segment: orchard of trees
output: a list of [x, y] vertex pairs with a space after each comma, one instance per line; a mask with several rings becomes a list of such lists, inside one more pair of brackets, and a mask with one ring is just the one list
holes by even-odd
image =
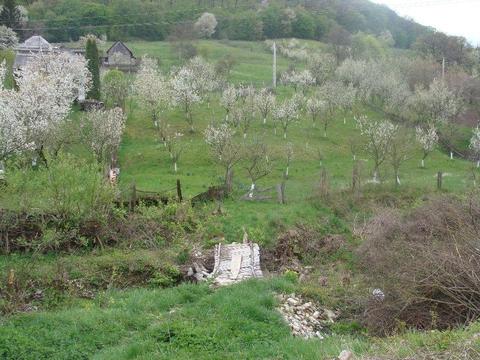
[[[293, 157], [293, 147], [288, 141], [291, 128], [295, 126], [310, 127], [321, 127], [324, 137], [329, 138], [329, 129], [333, 122], [355, 118], [359, 135], [364, 139], [363, 151], [372, 161], [373, 182], [382, 181], [381, 169], [388, 164], [392, 166], [396, 185], [400, 184], [401, 165], [411, 156], [415, 141], [423, 156], [418, 159], [420, 167], [425, 167], [430, 153], [443, 142], [454, 150], [455, 139], [449, 137], [457, 119], [468, 106], [468, 95], [471, 90], [471, 78], [464, 73], [452, 71], [438, 79], [436, 64], [419, 58], [346, 58], [337, 67], [334, 55], [305, 48], [296, 40], [278, 43], [280, 53], [295, 60], [294, 64], [305, 63], [303, 71], [292, 66], [280, 75], [281, 84], [292, 89], [294, 94], [278, 98], [274, 89], [230, 84], [224, 73], [219, 73], [214, 65], [197, 56], [189, 60], [183, 66], [175, 67], [167, 74], [162, 73], [155, 59], [144, 57], [131, 86], [123, 73], [113, 69], [103, 76], [101, 89], [97, 65], [78, 56], [67, 54], [43, 54], [16, 73], [16, 87], [12, 89], [1, 87], [0, 128], [0, 158], [3, 162], [24, 156], [31, 157], [34, 164], [43, 163], [46, 167], [51, 154], [57, 154], [69, 140], [69, 134], [64, 132], [64, 126], [68, 121], [73, 103], [80, 93], [88, 93], [90, 98], [104, 99], [108, 110], [95, 110], [83, 116], [83, 140], [99, 164], [111, 164], [119, 146], [125, 124], [124, 111], [127, 99], [132, 96], [141, 104], [157, 132], [159, 140], [171, 158], [173, 172], [177, 172], [181, 163], [182, 154], [187, 144], [183, 133], [176, 131], [165, 115], [168, 110], [176, 108], [182, 112], [186, 127], [190, 133], [204, 132], [205, 140], [212, 152], [212, 159], [224, 168], [224, 180], [227, 188], [231, 190], [233, 170], [240, 163], [251, 181], [251, 194], [256, 189], [258, 180], [268, 175], [272, 168], [271, 150], [260, 134], [251, 132], [252, 125], [256, 122], [264, 126], [271, 123], [274, 133], [286, 143], [286, 177]], [[224, 112], [220, 118], [215, 118], [206, 130], [198, 128], [197, 107], [202, 103], [209, 108], [211, 101], [217, 101]], [[471, 137], [468, 156], [479, 165], [480, 157], [479, 132], [477, 127]], [[383, 118], [371, 118], [363, 114], [365, 107], [371, 107], [383, 114]], [[89, 37], [86, 43], [87, 49], [95, 54], [96, 44], [94, 37]], [[0, 68], [0, 77], [5, 78], [7, 69], [4, 61]], [[426, 67], [430, 70], [422, 78], [415, 75]]]

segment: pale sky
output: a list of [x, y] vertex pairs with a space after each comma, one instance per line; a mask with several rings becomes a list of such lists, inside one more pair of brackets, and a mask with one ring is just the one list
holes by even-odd
[[450, 35], [464, 36], [472, 45], [480, 45], [480, 0], [371, 0], [373, 2], [386, 5], [395, 11], [400, 15], [409, 17], [421, 24], [435, 28]]

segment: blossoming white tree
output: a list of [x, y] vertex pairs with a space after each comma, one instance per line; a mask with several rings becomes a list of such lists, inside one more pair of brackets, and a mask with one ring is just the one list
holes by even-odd
[[434, 150], [438, 142], [438, 136], [436, 127], [432, 124], [427, 127], [422, 127], [420, 126], [416, 127], [416, 138], [422, 147], [423, 152], [423, 156], [421, 162], [422, 169], [425, 167], [425, 160], [430, 153]]
[[15, 32], [11, 29], [5, 26], [1, 25], [0, 26], [0, 50], [3, 50], [15, 47], [18, 43], [18, 38]]
[[312, 120], [313, 127], [316, 127], [317, 120], [320, 115], [326, 111], [326, 106], [325, 102], [321, 100], [318, 97], [314, 96], [306, 100], [306, 110]]
[[6, 60], [3, 60], [0, 64], [0, 90], [1, 92], [4, 88], [4, 83], [7, 72], [7, 69]]
[[166, 138], [167, 149], [169, 153], [174, 169], [174, 172], [177, 173], [178, 169], [178, 162], [180, 159], [181, 154], [182, 154], [185, 148], [185, 144], [181, 140], [184, 134], [177, 132], [173, 132], [168, 134]]
[[95, 41], [98, 46], [102, 46], [105, 45], [106, 41], [106, 35], [103, 35], [99, 37], [97, 35], [93, 34], [90, 33], [80, 37], [78, 42], [80, 47], [85, 48], [88, 41], [88, 40], [92, 40]]
[[287, 139], [287, 131], [290, 125], [298, 121], [299, 115], [299, 106], [295, 98], [291, 98], [286, 100], [282, 103], [277, 105], [273, 112], [273, 116], [275, 123], [277, 123], [282, 127], [283, 131], [283, 135], [284, 139]]
[[296, 92], [299, 88], [303, 93], [311, 86], [315, 84], [315, 79], [312, 75], [309, 70], [305, 70], [298, 72], [294, 70], [292, 71], [288, 71], [283, 73], [281, 77], [281, 82], [286, 85], [290, 85], [294, 87]]
[[421, 88], [417, 88], [414, 95], [411, 99], [410, 105], [411, 107], [412, 117], [424, 126], [428, 124], [448, 123], [463, 111], [463, 100], [456, 93], [449, 89], [445, 82], [435, 79], [430, 85], [428, 89]]
[[354, 106], [356, 102], [357, 92], [355, 88], [351, 84], [347, 86], [343, 86], [343, 91], [342, 95], [338, 100], [338, 104], [342, 113], [343, 113], [343, 121], [345, 125], [346, 123], [346, 117], [348, 113], [353, 112]]
[[389, 152], [389, 161], [393, 169], [394, 179], [396, 186], [401, 185], [400, 176], [400, 168], [406, 161], [410, 159], [412, 152], [412, 143], [414, 143], [411, 138], [411, 134], [404, 129], [397, 128], [394, 135], [391, 139], [390, 145], [388, 150]]
[[86, 60], [79, 56], [62, 53], [49, 53], [38, 55], [15, 73], [18, 90], [2, 90], [8, 92], [9, 103], [12, 108], [0, 108], [0, 112], [14, 111], [17, 123], [21, 124], [26, 131], [25, 142], [29, 147], [33, 147], [42, 160], [47, 164], [44, 152], [49, 145], [59, 142], [61, 135], [59, 129], [61, 124], [66, 121], [71, 109], [72, 104], [79, 94], [87, 92], [90, 82], [90, 74], [86, 66]]
[[217, 25], [217, 21], [215, 15], [207, 12], [204, 12], [200, 17], [195, 23], [194, 27], [197, 32], [201, 37], [210, 38], [215, 32], [215, 30]]
[[336, 75], [338, 79], [345, 83], [353, 86], [357, 92], [357, 97], [364, 101], [372, 104], [376, 107], [383, 109], [387, 113], [404, 116], [408, 109], [407, 105], [410, 101], [411, 93], [409, 86], [404, 75], [400, 72], [399, 67], [392, 63], [392, 61], [372, 60], [367, 61], [363, 60], [346, 59], [336, 70]]
[[5, 90], [3, 86], [4, 77], [6, 73], [6, 66], [5, 61], [0, 64], [0, 164], [9, 157], [24, 150], [30, 149], [31, 145], [27, 141], [27, 128], [20, 120], [15, 111], [16, 93], [11, 91]]
[[197, 56], [192, 59], [188, 62], [187, 66], [191, 71], [195, 75], [193, 79], [195, 81], [201, 97], [207, 101], [207, 106], [210, 107], [210, 94], [218, 88], [220, 84], [220, 82], [216, 74], [214, 66], [206, 61], [201, 57]]
[[232, 121], [227, 122], [236, 127], [240, 127], [242, 131], [243, 136], [244, 140], [247, 136], [247, 133], [250, 127], [255, 115], [254, 109], [246, 104], [247, 105], [241, 106], [237, 106], [233, 108], [231, 119], [232, 117]]
[[194, 122], [192, 110], [194, 105], [202, 101], [199, 84], [197, 79], [197, 75], [188, 67], [183, 67], [171, 75], [170, 83], [172, 94], [172, 104], [183, 108], [185, 115], [185, 119], [190, 126], [190, 131], [194, 133]]
[[170, 103], [171, 96], [167, 82], [164, 77], [160, 72], [156, 60], [155, 60], [146, 56], [142, 58], [141, 64], [133, 85], [133, 92], [141, 105], [149, 115], [156, 129], [158, 129], [164, 142], [166, 136], [165, 131], [166, 127], [165, 122], [161, 117], [161, 113], [167, 108]]
[[251, 85], [245, 85], [241, 84], [237, 89], [237, 100], [238, 100], [243, 104], [247, 103], [247, 101], [252, 100], [255, 98], [256, 91], [254, 87]]
[[336, 64], [336, 60], [332, 55], [324, 53], [316, 54], [310, 58], [308, 64], [308, 68], [310, 72], [315, 80], [315, 84], [320, 86], [326, 81], [332, 77], [335, 71]]
[[323, 117], [322, 116], [324, 131], [324, 137], [327, 137], [327, 130], [330, 123], [335, 117], [335, 115], [343, 109], [344, 109], [347, 103], [346, 97], [350, 90], [340, 82], [336, 81], [327, 81], [323, 86], [318, 89], [318, 95], [319, 99], [325, 103], [325, 113]]
[[267, 118], [268, 116], [271, 112], [275, 105], [275, 96], [268, 89], [264, 88], [259, 91], [258, 92], [255, 97], [255, 105], [258, 110], [260, 113], [263, 119], [263, 124], [266, 124]]
[[238, 99], [238, 92], [236, 88], [232, 85], [229, 85], [223, 92], [220, 101], [221, 106], [225, 109], [226, 113], [226, 115], [225, 120], [228, 121], [229, 115], [231, 111], [235, 105]]
[[244, 167], [247, 172], [249, 177], [251, 181], [251, 186], [248, 195], [249, 198], [253, 198], [254, 193], [256, 189], [256, 185], [259, 180], [264, 177], [268, 175], [272, 170], [272, 164], [270, 160], [269, 150], [263, 139], [255, 138], [245, 144], [244, 152], [244, 156], [245, 162]]
[[374, 184], [379, 182], [379, 168], [386, 159], [388, 154], [391, 141], [398, 129], [398, 127], [387, 120], [370, 119], [366, 116], [363, 115], [356, 118], [357, 125], [360, 131], [361, 135], [365, 137], [366, 141], [366, 151], [374, 161], [373, 180]]
[[234, 130], [227, 124], [223, 123], [217, 126], [212, 124], [208, 126], [204, 133], [205, 141], [210, 147], [213, 156], [216, 162], [224, 168], [225, 172], [225, 183], [226, 189], [229, 193], [232, 188], [233, 167], [241, 160], [242, 156], [241, 146], [234, 138]]
[[480, 166], [480, 127], [478, 126], [473, 130], [473, 134], [469, 145], [470, 148], [473, 152], [476, 159], [477, 164], [477, 168], [479, 168]]
[[85, 123], [87, 142], [99, 164], [105, 161], [113, 160], [121, 142], [122, 135], [125, 127], [126, 118], [121, 108], [117, 107], [109, 110], [93, 110], [87, 113], [85, 117]]

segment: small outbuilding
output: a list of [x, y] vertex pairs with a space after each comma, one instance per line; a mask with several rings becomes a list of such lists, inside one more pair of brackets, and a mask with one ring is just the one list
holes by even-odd
[[59, 49], [53, 46], [46, 40], [42, 36], [34, 35], [25, 41], [25, 42], [20, 44], [15, 48], [16, 56], [14, 64], [14, 69], [18, 69], [26, 65], [30, 60], [36, 56], [41, 53], [47, 53], [55, 51], [59, 51]]
[[138, 61], [131, 50], [121, 41], [117, 41], [107, 50], [106, 55], [102, 60], [102, 65], [107, 68], [115, 68], [119, 70], [126, 71], [133, 71], [137, 69]]

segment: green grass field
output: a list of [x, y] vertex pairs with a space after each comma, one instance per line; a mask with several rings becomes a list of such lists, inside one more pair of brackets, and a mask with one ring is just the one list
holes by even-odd
[[[312, 220], [319, 216], [318, 208], [323, 206], [316, 201], [309, 201], [319, 182], [321, 165], [326, 169], [332, 191], [350, 188], [353, 162], [350, 143], [362, 141], [351, 114], [347, 114], [345, 124], [342, 115], [333, 121], [329, 127], [327, 139], [323, 135], [320, 122], [315, 129], [310, 119], [305, 115], [289, 129], [287, 142], [282, 138], [280, 128], [276, 136], [271, 119], [264, 126], [259, 118], [250, 128], [248, 137], [262, 136], [274, 154], [275, 170], [258, 184], [261, 188], [269, 187], [282, 181], [285, 164], [286, 143], [291, 142], [295, 150], [286, 189], [287, 205], [279, 207], [274, 200], [261, 203], [238, 202], [236, 198], [244, 194], [250, 185], [241, 163], [235, 170], [235, 182], [237, 191], [233, 200], [229, 200], [224, 204], [227, 214], [224, 220], [227, 241], [236, 241], [243, 225], [252, 230], [258, 227], [266, 230], [267, 236], [272, 236], [275, 232], [271, 225], [282, 223], [290, 225], [299, 220]], [[223, 171], [215, 166], [203, 137], [203, 131], [211, 121], [220, 121], [225, 115], [224, 110], [218, 105], [218, 93], [212, 99], [210, 108], [205, 103], [195, 107], [194, 114], [196, 133], [190, 134], [182, 110], [172, 109], [163, 114], [168, 123], [178, 131], [184, 133], [185, 150], [179, 162], [179, 172], [175, 174], [168, 153], [157, 139], [154, 126], [142, 109], [132, 103], [128, 118], [126, 131], [120, 152], [121, 184], [127, 189], [134, 181], [138, 189], [152, 191], [173, 190], [177, 178], [181, 180], [186, 197], [190, 197], [206, 190], [209, 186], [221, 183]], [[399, 192], [407, 190], [428, 193], [436, 190], [436, 173], [441, 170], [444, 174], [443, 187], [445, 191], [462, 193], [473, 186], [470, 173], [471, 163], [457, 159], [450, 160], [447, 154], [437, 150], [426, 159], [426, 169], [420, 168], [421, 152], [420, 147], [401, 168], [400, 174], [402, 185], [395, 190], [392, 168], [386, 161], [381, 171], [384, 182], [382, 187]], [[252, 83], [258, 87], [271, 85], [271, 55], [264, 43], [201, 41], [198, 45], [199, 53], [213, 63], [229, 53], [237, 60], [229, 80], [235, 83]], [[145, 54], [158, 58], [162, 68], [166, 73], [172, 66], [181, 64], [168, 43], [133, 42], [128, 44], [138, 57]], [[375, 188], [370, 182], [373, 163], [360, 148], [358, 158], [362, 164], [363, 182], [366, 188]], [[291, 94], [292, 90], [279, 85], [278, 94], [279, 99]], [[279, 58], [279, 71], [285, 70], [289, 63], [289, 59]], [[365, 113], [372, 117], [383, 116], [366, 108]], [[319, 151], [323, 159], [320, 164]]]
[[114, 291], [102, 293], [93, 301], [85, 301], [71, 308], [52, 312], [19, 315], [3, 322], [0, 331], [0, 357], [10, 359], [192, 359], [332, 359], [345, 349], [351, 350], [358, 356], [386, 355], [388, 359], [420, 355], [423, 351], [436, 358], [435, 354], [466, 346], [472, 351], [480, 351], [479, 344], [473, 340], [480, 329], [478, 323], [463, 331], [434, 332], [426, 334], [418, 333], [408, 333], [400, 337], [387, 339], [372, 339], [360, 334], [352, 335], [334, 332], [324, 340], [303, 340], [291, 337], [288, 329], [275, 309], [276, 301], [273, 296], [274, 292], [291, 292], [296, 286], [283, 278], [268, 281], [250, 281], [234, 286], [213, 291], [205, 285], [182, 285], [171, 289]]

